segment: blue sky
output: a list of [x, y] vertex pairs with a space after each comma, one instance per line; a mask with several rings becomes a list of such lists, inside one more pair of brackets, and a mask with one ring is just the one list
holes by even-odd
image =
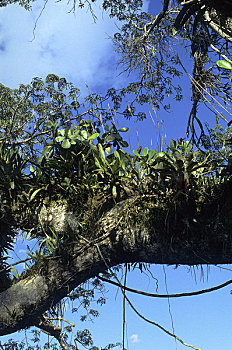
[[[98, 3], [94, 5], [98, 18], [98, 23], [94, 23], [90, 13], [85, 10], [79, 11], [74, 15], [69, 13], [70, 6], [62, 2], [55, 3], [53, 0], [49, 0], [45, 9], [37, 23], [34, 38], [33, 29], [44, 2], [39, 0], [34, 3], [32, 12], [28, 12], [14, 5], [0, 9], [0, 82], [12, 88], [16, 88], [21, 83], [27, 84], [36, 76], [44, 78], [49, 73], [54, 73], [71, 81], [83, 91], [83, 95], [87, 94], [85, 82], [93, 93], [96, 88], [100, 91], [113, 86], [117, 88], [123, 85], [125, 77], [117, 75], [121, 72], [117, 68], [117, 58], [112, 48], [110, 37], [115, 31], [117, 23], [99, 10]], [[232, 338], [230, 326], [232, 321], [231, 310], [232, 297], [229, 286], [225, 289], [206, 295], [170, 300], [175, 334], [186, 342], [205, 350], [231, 349]], [[121, 341], [122, 321], [122, 297], [116, 287], [108, 286], [107, 304], [100, 309], [100, 317], [93, 323], [80, 324], [78, 316], [76, 322], [80, 327], [91, 328], [96, 345], [103, 346], [113, 342]], [[232, 277], [231, 271], [220, 269], [220, 267], [211, 267], [207, 277], [207, 268], [204, 266], [204, 279], [202, 279], [200, 269], [192, 269], [188, 272], [189, 268], [182, 266], [176, 269], [170, 266], [166, 268], [168, 290], [170, 293], [196, 290], [222, 283]], [[157, 328], [142, 321], [127, 307], [127, 328], [128, 350], [156, 350], [163, 349], [168, 350], [177, 349], [174, 340]], [[172, 112], [168, 113], [161, 110], [157, 114], [159, 119], [164, 121], [164, 130], [167, 135], [167, 140], [183, 136], [186, 129], [187, 116], [190, 110], [190, 100], [172, 104]], [[132, 301], [143, 315], [172, 331], [168, 302], [163, 300], [137, 296], [128, 293]], [[144, 146], [156, 145], [156, 139], [155, 128], [150, 118], [137, 124], [139, 135], [139, 142]], [[155, 293], [155, 281], [150, 277], [136, 271], [128, 275], [128, 285], [135, 288]], [[159, 281], [158, 293], [166, 293], [163, 266], [158, 265], [151, 268], [153, 274]], [[130, 137], [132, 148], [137, 148], [136, 132], [132, 122], [130, 124]], [[186, 97], [190, 95], [190, 83], [184, 75], [182, 83]], [[151, 2], [147, 0], [144, 5], [144, 10], [150, 9], [154, 14], [154, 4], [159, 2]], [[25, 257], [24, 247], [20, 242], [18, 250], [21, 257]], [[122, 125], [127, 126], [127, 120], [121, 120]], [[211, 118], [207, 112], [202, 118]], [[182, 349], [182, 345], [178, 343], [177, 348]], [[152, 114], [155, 120], [154, 112], [148, 109]], [[9, 337], [2, 337], [2, 342]]]

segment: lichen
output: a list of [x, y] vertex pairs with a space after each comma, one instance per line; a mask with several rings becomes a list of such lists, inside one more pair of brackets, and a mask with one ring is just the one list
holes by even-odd
[[55, 233], [60, 234], [64, 233], [67, 229], [68, 228], [67, 223], [66, 217], [67, 215], [67, 204], [53, 201], [47, 206], [43, 205], [40, 211], [39, 216], [39, 222], [44, 230], [48, 230], [47, 229], [49, 226]]

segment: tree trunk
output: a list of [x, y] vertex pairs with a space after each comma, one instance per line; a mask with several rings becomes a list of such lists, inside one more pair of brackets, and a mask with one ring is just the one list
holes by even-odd
[[52, 256], [40, 258], [35, 264], [18, 282], [0, 294], [0, 336], [5, 335], [33, 325], [37, 323], [39, 316], [59, 301], [75, 288], [92, 277], [107, 270], [106, 264], [111, 267], [121, 263], [138, 262], [143, 262], [159, 264], [185, 264], [189, 265], [204, 264], [219, 264], [232, 263], [231, 238], [232, 228], [232, 187], [230, 182], [225, 185], [218, 187], [217, 191], [212, 194], [208, 200], [198, 207], [198, 211], [192, 209], [191, 204], [186, 202], [181, 206], [177, 198], [174, 207], [163, 208], [154, 201], [149, 210], [147, 205], [150, 199], [145, 198], [131, 198], [122, 202], [102, 215], [95, 228], [99, 232], [93, 238], [61, 246]]

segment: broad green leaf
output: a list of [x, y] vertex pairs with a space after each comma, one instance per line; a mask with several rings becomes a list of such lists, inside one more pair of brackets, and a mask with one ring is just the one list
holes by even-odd
[[114, 134], [115, 138], [117, 141], [121, 141], [122, 139], [122, 137], [121, 136], [118, 132]]
[[79, 135], [77, 135], [76, 134], [75, 139], [80, 141], [84, 141], [84, 140], [83, 136]]
[[144, 157], [147, 156], [148, 152], [148, 147], [145, 147], [142, 153], [143, 158]]
[[65, 138], [64, 136], [59, 136], [54, 139], [58, 142], [62, 142]]
[[87, 138], [89, 139], [87, 140], [97, 139], [95, 138], [99, 137], [99, 133], [95, 133], [93, 134]]
[[10, 184], [11, 189], [14, 189], [15, 188], [15, 184], [14, 181], [11, 181]]
[[30, 167], [30, 172], [33, 173], [35, 172], [35, 170], [31, 165]]
[[71, 147], [71, 145], [68, 139], [64, 139], [61, 145], [63, 147], [61, 148], [67, 149]]
[[77, 135], [74, 134], [67, 137], [71, 140], [76, 140], [77, 139]]
[[152, 159], [154, 161], [157, 155], [157, 151], [154, 150], [150, 150], [148, 154], [148, 161], [149, 163]]
[[117, 157], [111, 165], [112, 173], [117, 176], [119, 174], [120, 168], [120, 161]]
[[95, 158], [95, 162], [96, 166], [100, 169], [99, 170], [101, 169], [101, 165], [98, 158], [96, 156]]
[[117, 131], [122, 132], [126, 132], [130, 129], [128, 127], [124, 127], [122, 128], [121, 128]]
[[86, 140], [88, 138], [88, 134], [86, 130], [83, 130], [82, 129], [81, 134]]
[[110, 125], [107, 124], [105, 127], [105, 130], [109, 132], [111, 130]]
[[135, 150], [133, 150], [133, 152], [135, 155], [136, 156], [140, 158], [141, 157], [139, 153]]
[[232, 66], [231, 63], [224, 60], [219, 60], [216, 62], [217, 64], [220, 68], [224, 68], [227, 69], [232, 70]]
[[167, 155], [163, 152], [159, 152], [158, 155], [160, 157], [165, 157]]
[[109, 142], [114, 141], [116, 139], [116, 135], [112, 134], [108, 134], [110, 135], [107, 135], [106, 141]]
[[65, 136], [65, 129], [62, 129], [58, 130], [58, 132], [61, 136]]
[[122, 147], [127, 147], [130, 145], [126, 142], [128, 141], [122, 141], [124, 140], [120, 141], [119, 142]]

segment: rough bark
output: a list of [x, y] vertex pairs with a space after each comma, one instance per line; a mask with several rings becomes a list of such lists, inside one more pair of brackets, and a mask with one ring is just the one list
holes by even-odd
[[77, 243], [72, 243], [69, 248], [65, 247], [59, 248], [55, 255], [42, 259], [35, 264], [20, 281], [0, 294], [0, 336], [5, 335], [33, 325], [37, 323], [39, 316], [64, 297], [77, 286], [107, 269], [105, 260], [110, 267], [121, 263], [134, 262], [143, 262], [161, 264], [185, 264], [189, 265], [202, 264], [220, 264], [232, 262], [231, 240], [232, 187], [230, 183], [219, 188], [217, 193], [204, 205], [196, 216], [197, 222], [188, 223], [179, 216], [179, 222], [175, 224], [171, 215], [169, 229], [165, 220], [169, 214], [166, 210], [161, 211], [159, 207], [153, 207], [153, 218], [148, 222], [137, 221], [127, 223], [122, 215], [122, 209], [133, 211], [135, 206], [133, 199], [124, 201], [116, 207], [106, 212], [98, 222], [101, 236], [90, 241], [84, 240], [85, 244]]

